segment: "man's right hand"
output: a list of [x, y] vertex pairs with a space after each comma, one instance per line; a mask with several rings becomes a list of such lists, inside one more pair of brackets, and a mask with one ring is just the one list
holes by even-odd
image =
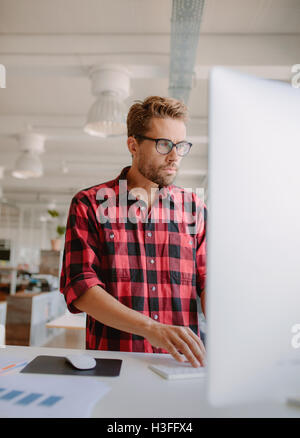
[[188, 327], [168, 325], [154, 322], [148, 329], [144, 337], [155, 347], [165, 349], [172, 355], [174, 359], [180, 362], [184, 362], [184, 358], [182, 355], [191, 363], [193, 367], [204, 366], [206, 365], [205, 360], [206, 353], [204, 345], [200, 338]]
[[195, 367], [205, 365], [205, 349], [201, 340], [189, 327], [169, 325], [160, 323], [147, 316], [124, 305], [99, 286], [95, 286], [89, 289], [74, 302], [77, 309], [90, 315], [103, 324], [125, 332], [136, 334], [145, 338], [155, 347], [164, 349], [180, 362], [184, 361], [184, 357]]

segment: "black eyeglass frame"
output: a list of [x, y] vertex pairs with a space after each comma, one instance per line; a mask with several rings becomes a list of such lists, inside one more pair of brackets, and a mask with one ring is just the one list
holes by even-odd
[[[185, 156], [189, 153], [192, 146], [192, 143], [186, 141], [182, 141], [175, 144], [170, 139], [162, 138], [158, 138], [156, 139], [141, 135], [135, 135], [132, 137], [148, 140], [155, 141], [156, 145], [155, 144], [157, 152], [161, 154], [162, 155], [167, 155], [172, 151], [175, 146], [176, 148], [176, 152], [178, 156]], [[158, 143], [161, 139], [162, 140], [170, 142], [172, 144], [172, 148], [166, 153], [165, 154], [159, 151], [157, 148]], [[189, 145], [189, 149], [187, 153], [183, 155], [178, 154], [178, 145], [182, 144], [180, 143], [184, 143]]]

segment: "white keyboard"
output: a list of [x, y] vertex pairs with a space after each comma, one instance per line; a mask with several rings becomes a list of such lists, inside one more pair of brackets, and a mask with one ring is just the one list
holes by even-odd
[[153, 371], [158, 374], [162, 377], [169, 380], [174, 379], [181, 379], [200, 378], [205, 376], [206, 372], [206, 368], [202, 367], [194, 368], [191, 364], [187, 362], [181, 363], [175, 361], [175, 359], [171, 359], [170, 361], [167, 360], [163, 362], [153, 365], [149, 365], [149, 368]]

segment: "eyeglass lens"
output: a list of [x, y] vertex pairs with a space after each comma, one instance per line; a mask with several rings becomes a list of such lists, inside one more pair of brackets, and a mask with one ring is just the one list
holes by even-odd
[[[157, 143], [157, 151], [162, 154], [166, 154], [170, 152], [172, 148], [173, 145], [171, 141], [165, 140], [159, 140]], [[177, 145], [177, 154], [181, 156], [185, 155], [189, 152], [190, 146], [187, 142], [182, 142], [178, 144]]]

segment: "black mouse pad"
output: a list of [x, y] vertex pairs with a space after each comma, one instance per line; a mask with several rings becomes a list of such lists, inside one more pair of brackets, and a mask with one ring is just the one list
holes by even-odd
[[122, 362], [122, 360], [118, 359], [96, 359], [96, 367], [92, 369], [86, 370], [79, 370], [74, 367], [67, 361], [65, 357], [57, 356], [52, 356], [40, 355], [34, 359], [25, 367], [19, 372], [24, 373], [53, 374], [69, 375], [92, 376], [107, 376], [112, 377], [119, 376]]

